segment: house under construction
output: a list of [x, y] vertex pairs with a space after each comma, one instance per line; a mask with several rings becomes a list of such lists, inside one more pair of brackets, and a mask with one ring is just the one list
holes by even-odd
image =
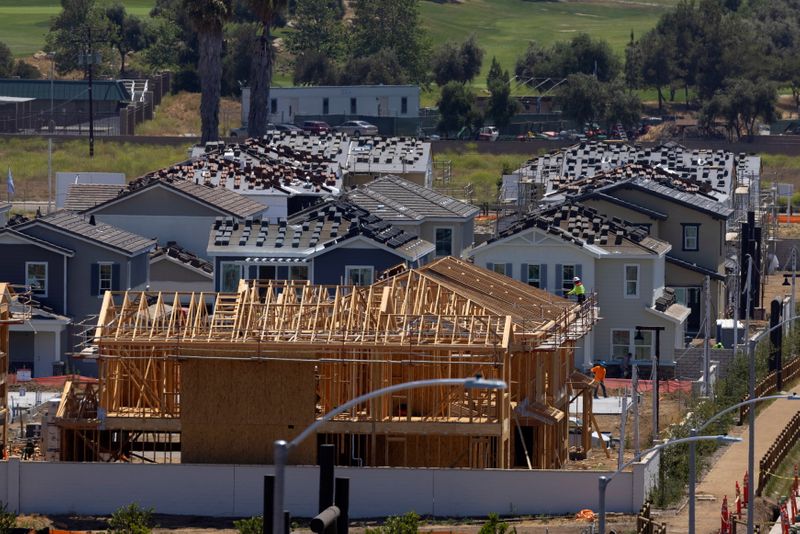
[[[316, 442], [335, 444], [340, 465], [383, 466], [503, 468], [515, 467], [560, 468], [568, 458], [568, 407], [574, 379], [572, 366], [574, 343], [589, 331], [597, 318], [593, 298], [580, 305], [450, 256], [418, 269], [404, 270], [368, 286], [318, 286], [292, 281], [242, 281], [237, 293], [201, 294], [124, 292], [106, 293], [94, 338], [94, 355], [99, 361], [99, 388], [68, 385], [56, 420], [61, 429], [61, 459], [73, 461], [129, 461], [142, 451], [179, 451], [181, 463], [271, 463], [273, 440], [292, 438], [328, 411], [365, 392], [413, 380], [481, 376], [508, 382], [508, 391], [470, 390], [459, 387], [424, 388], [378, 398], [358, 406], [323, 424]], [[316, 443], [310, 438], [290, 454], [291, 464], [315, 464]]]

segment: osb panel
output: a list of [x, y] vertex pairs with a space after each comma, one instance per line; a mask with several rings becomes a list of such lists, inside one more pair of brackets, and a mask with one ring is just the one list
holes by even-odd
[[[307, 363], [270, 361], [258, 362], [219, 360], [189, 360], [182, 363], [182, 462], [187, 463], [272, 463], [272, 443], [278, 439], [290, 440], [314, 421], [315, 393], [314, 366]], [[289, 460], [290, 464], [315, 464], [315, 440], [312, 436], [290, 453]]]

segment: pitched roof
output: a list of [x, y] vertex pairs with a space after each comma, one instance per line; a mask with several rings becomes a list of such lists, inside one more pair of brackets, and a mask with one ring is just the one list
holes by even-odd
[[396, 176], [389, 175], [381, 177], [346, 193], [347, 198], [371, 213], [388, 221], [420, 221], [427, 218], [468, 218], [478, 213], [479, 208]]
[[124, 191], [124, 186], [117, 184], [70, 184], [65, 202], [63, 207], [67, 210], [77, 212], [82, 212], [115, 198]]
[[671, 249], [671, 244], [652, 237], [644, 229], [615, 217], [610, 219], [593, 209], [577, 203], [568, 202], [559, 206], [535, 212], [526, 216], [521, 220], [513, 224], [493, 238], [476, 248], [510, 237], [530, 228], [537, 228], [555, 238], [559, 238], [568, 243], [602, 254], [617, 252], [663, 254]]
[[712, 279], [721, 281], [725, 280], [725, 276], [715, 271], [676, 257], [669, 254], [665, 257], [667, 262], [710, 277]]
[[16, 240], [27, 242], [63, 255], [69, 257], [73, 257], [75, 253], [74, 251], [49, 242], [45, 240], [19, 232], [14, 228], [7, 226], [7, 227], [0, 229], [0, 242], [3, 241], [4, 236], [10, 237], [12, 242]]
[[182, 248], [174, 242], [168, 242], [166, 247], [157, 246], [150, 254], [150, 259], [151, 263], [159, 260], [167, 259], [179, 264], [201, 271], [208, 275], [212, 275], [214, 270], [213, 265], [209, 262]]
[[554, 195], [563, 194], [579, 198], [590, 197], [599, 194], [613, 196], [613, 191], [620, 189], [633, 188], [649, 192], [663, 199], [679, 203], [706, 213], [716, 218], [727, 219], [734, 211], [718, 198], [712, 195], [711, 187], [706, 184], [695, 180], [685, 179], [668, 170], [648, 165], [629, 164], [576, 181], [565, 182], [553, 181], [560, 186]]
[[415, 260], [434, 250], [433, 245], [396, 227], [350, 202], [343, 200], [331, 200], [311, 207], [288, 220], [282, 219], [276, 224], [257, 218], [239, 219], [218, 217], [211, 231], [207, 252], [221, 255], [234, 252], [239, 255], [251, 254], [256, 257], [307, 258], [315, 255], [324, 249], [348, 239], [362, 236], [396, 251], [401, 256]]
[[117, 250], [129, 255], [145, 250], [155, 245], [156, 241], [139, 235], [128, 232], [107, 224], [99, 222], [92, 224], [91, 219], [85, 217], [66, 210], [60, 210], [46, 216], [30, 220], [16, 227], [15, 230], [22, 231], [35, 225], [41, 225], [59, 230], [85, 240], [89, 240]]

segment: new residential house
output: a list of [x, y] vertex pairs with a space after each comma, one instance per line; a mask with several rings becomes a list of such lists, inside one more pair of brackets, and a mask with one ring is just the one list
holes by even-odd
[[460, 257], [462, 252], [473, 244], [474, 232], [474, 218], [479, 212], [479, 208], [396, 176], [383, 176], [346, 193], [345, 197], [363, 209], [395, 226], [434, 244], [436, 257], [451, 256]]
[[571, 198], [607, 216], [626, 220], [647, 230], [650, 235], [671, 244], [671, 250], [666, 254], [665, 286], [674, 289], [677, 301], [693, 310], [686, 327], [688, 332], [697, 333], [705, 313], [702, 295], [705, 277], [710, 277], [712, 317], [720, 316], [725, 311], [726, 295], [726, 234], [727, 222], [735, 211], [716, 198], [709, 184], [681, 178], [666, 170], [645, 165], [632, 164], [566, 184], [542, 200], [546, 202], [552, 199], [558, 202]]
[[262, 217], [267, 211], [267, 207], [252, 199], [223, 188], [209, 187], [189, 181], [156, 174], [146, 176], [133, 181], [123, 188], [116, 187], [116, 192], [104, 184], [76, 184], [70, 189], [66, 204], [70, 207], [79, 207], [80, 198], [91, 198], [95, 204], [82, 210], [83, 214], [94, 216], [95, 220], [144, 236], [154, 238], [162, 247], [172, 242], [198, 256], [205, 257], [207, 241], [206, 229], [212, 225], [217, 217]]
[[368, 285], [374, 282], [378, 274], [399, 264], [415, 267], [425, 263], [434, 251], [434, 245], [387, 222], [347, 201], [331, 200], [300, 212], [288, 220], [282, 219], [276, 224], [264, 219], [218, 219], [211, 229], [207, 252], [214, 262], [215, 290], [225, 292], [237, 291], [240, 279], [310, 280], [314, 284]]
[[601, 319], [576, 352], [576, 368], [588, 368], [594, 360], [620, 361], [629, 351], [638, 360], [647, 360], [656, 353], [652, 332], [643, 331], [643, 340], [635, 340], [637, 326], [663, 326], [660, 350], [661, 362], [668, 364], [674, 360], [675, 349], [684, 347], [684, 325], [690, 310], [676, 302], [664, 283], [666, 255], [672, 247], [669, 243], [648, 235], [645, 229], [622, 220], [607, 218], [594, 209], [577, 204], [566, 203], [525, 217], [493, 239], [467, 252], [476, 264], [563, 297], [573, 288], [573, 277], [580, 277], [588, 292], [596, 293]]
[[[78, 215], [67, 211], [58, 211], [46, 216], [25, 221], [18, 225], [0, 230], [0, 277], [14, 284], [31, 286], [34, 299], [51, 309], [56, 314], [71, 317], [76, 323], [99, 312], [102, 294], [107, 290], [144, 289], [148, 283], [149, 253], [155, 246], [155, 241], [97, 221], [91, 217]], [[77, 341], [73, 338], [64, 350], [70, 350]]]
[[184, 249], [175, 243], [170, 242], [164, 247], [158, 246], [150, 255], [150, 282], [149, 287], [151, 291], [207, 292], [214, 291], [214, 272], [212, 263]]

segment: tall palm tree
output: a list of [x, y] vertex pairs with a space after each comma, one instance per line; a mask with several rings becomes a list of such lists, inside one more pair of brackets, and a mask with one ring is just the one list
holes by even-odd
[[201, 91], [201, 102], [200, 106], [201, 122], [201, 142], [216, 141], [219, 137], [219, 113], [221, 89], [223, 34], [223, 26], [231, 14], [232, 0], [183, 0], [183, 8], [198, 35], [199, 50], [198, 69]]
[[248, 6], [259, 22], [261, 27], [256, 49], [251, 65], [250, 84], [250, 104], [248, 118], [248, 136], [253, 137], [260, 137], [266, 132], [268, 117], [268, 108], [270, 87], [272, 78], [273, 59], [271, 45], [270, 32], [273, 21], [276, 14], [286, 9], [289, 0], [247, 0]]

